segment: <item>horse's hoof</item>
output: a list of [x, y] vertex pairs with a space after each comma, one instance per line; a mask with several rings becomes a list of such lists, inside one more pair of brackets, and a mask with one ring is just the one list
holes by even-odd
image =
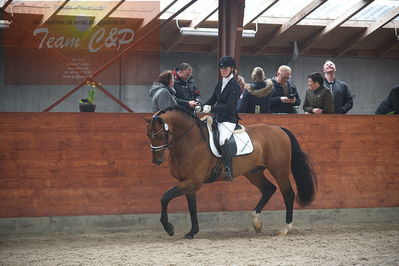
[[193, 239], [193, 235], [186, 234], [184, 237], [184, 239]]
[[279, 231], [275, 233], [276, 236], [281, 237], [286, 237], [287, 236], [287, 232], [281, 231]]
[[281, 230], [276, 233], [277, 236], [283, 237], [287, 236], [289, 231], [292, 230], [293, 227], [291, 222], [290, 224], [288, 224]]
[[257, 232], [257, 234], [261, 233], [262, 229], [262, 227], [258, 228], [254, 228], [256, 234]]
[[171, 223], [167, 223], [165, 226], [164, 224], [164, 228], [166, 232], [167, 232], [169, 236], [173, 236], [174, 234], [174, 227]]
[[253, 227], [256, 233], [260, 233], [262, 229], [262, 222], [260, 218], [260, 213], [256, 213], [255, 211], [251, 213], [251, 218]]

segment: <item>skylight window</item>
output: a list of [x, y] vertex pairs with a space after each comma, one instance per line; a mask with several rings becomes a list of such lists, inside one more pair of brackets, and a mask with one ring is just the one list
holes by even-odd
[[[344, 0], [328, 0], [305, 18], [311, 20], [334, 20], [343, 15], [355, 5], [358, 1]], [[314, 0], [303, 0], [299, 1], [287, 0], [280, 0], [262, 14], [259, 18], [269, 18], [268, 22], [272, 18], [278, 18], [287, 19], [292, 17], [312, 2]], [[349, 20], [350, 21], [375, 21], [381, 18], [391, 10], [399, 6], [399, 0], [376, 0], [370, 4]], [[176, 18], [180, 20], [191, 20], [196, 17], [204, 11], [204, 9], [213, 5], [218, 5], [218, 0], [199, 0], [191, 6]], [[244, 16], [244, 20], [247, 18], [252, 17], [258, 12], [260, 12], [259, 8], [265, 4], [265, 0], [247, 0]], [[167, 19], [170, 15], [179, 10], [185, 5], [191, 1], [189, 0], [179, 0], [166, 12], [161, 17], [161, 19]], [[207, 19], [209, 21], [218, 21], [218, 12], [216, 12]], [[171, 0], [161, 0], [161, 10], [173, 1]], [[394, 20], [399, 22], [399, 17]]]

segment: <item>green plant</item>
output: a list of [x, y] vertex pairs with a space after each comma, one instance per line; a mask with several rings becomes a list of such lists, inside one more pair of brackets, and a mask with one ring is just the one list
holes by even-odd
[[94, 104], [95, 98], [95, 97], [97, 90], [95, 88], [88, 90], [88, 97], [86, 98], [81, 99], [80, 102], [82, 104]]

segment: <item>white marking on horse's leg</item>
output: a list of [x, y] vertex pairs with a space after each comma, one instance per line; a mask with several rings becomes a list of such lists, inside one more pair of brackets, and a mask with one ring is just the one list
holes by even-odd
[[286, 224], [286, 225], [283, 229], [278, 232], [277, 233], [278, 236], [286, 236], [288, 233], [293, 227], [292, 222], [290, 224]]
[[262, 222], [260, 218], [260, 213], [256, 213], [256, 211], [252, 211], [250, 214], [252, 222], [252, 224], [254, 228], [256, 233], [257, 233], [261, 232], [262, 226]]

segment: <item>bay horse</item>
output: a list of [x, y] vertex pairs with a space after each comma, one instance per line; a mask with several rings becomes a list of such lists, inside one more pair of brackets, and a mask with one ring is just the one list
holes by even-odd
[[[174, 227], [168, 220], [167, 208], [170, 201], [179, 196], [185, 195], [187, 200], [191, 219], [191, 229], [184, 237], [190, 239], [199, 231], [196, 204], [196, 192], [209, 178], [213, 168], [218, 164], [218, 158], [212, 154], [208, 142], [209, 135], [206, 129], [205, 123], [192, 113], [178, 106], [174, 106], [155, 113], [153, 117], [144, 119], [148, 122], [147, 129], [147, 135], [151, 143], [152, 155], [152, 162], [159, 166], [164, 160], [164, 150], [169, 149], [169, 166], [171, 173], [179, 182], [176, 186], [165, 192], [161, 199], [161, 222], [165, 231], [171, 236], [174, 234]], [[276, 190], [276, 186], [265, 177], [264, 170], [268, 169], [275, 179], [283, 196], [286, 209], [286, 226], [280, 231], [280, 235], [286, 235], [292, 227], [294, 201], [295, 197], [289, 178], [291, 170], [295, 181], [298, 193], [297, 198], [298, 203], [302, 206], [308, 205], [313, 201], [316, 187], [316, 176], [307, 155], [302, 150], [294, 134], [287, 129], [276, 126], [272, 126], [264, 124], [246, 125], [246, 130], [253, 142], [254, 151], [250, 154], [233, 157], [233, 176], [244, 176], [261, 191], [262, 195], [254, 210], [251, 214], [253, 226], [256, 232], [260, 232], [262, 225], [259, 215], [270, 198]], [[222, 181], [224, 177], [221, 172], [215, 181]]]

